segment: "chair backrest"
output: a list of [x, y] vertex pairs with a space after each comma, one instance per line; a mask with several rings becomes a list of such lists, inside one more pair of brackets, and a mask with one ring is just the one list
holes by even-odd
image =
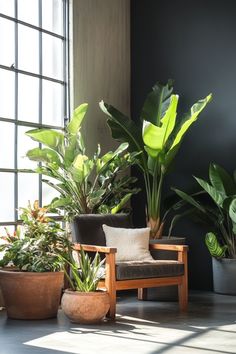
[[82, 215], [78, 215], [74, 220], [72, 224], [72, 238], [73, 242], [85, 244], [95, 245], [102, 246], [106, 246], [105, 235], [102, 228], [102, 225], [105, 224], [109, 226], [125, 228], [129, 228], [133, 227], [131, 215], [129, 214], [84, 214]]

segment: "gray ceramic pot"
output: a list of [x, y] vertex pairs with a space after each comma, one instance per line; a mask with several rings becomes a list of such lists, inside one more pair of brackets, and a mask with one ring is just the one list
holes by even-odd
[[231, 259], [225, 258], [218, 260], [214, 258], [212, 258], [213, 274], [213, 283], [214, 291], [217, 293], [228, 295], [236, 295], [236, 259]]

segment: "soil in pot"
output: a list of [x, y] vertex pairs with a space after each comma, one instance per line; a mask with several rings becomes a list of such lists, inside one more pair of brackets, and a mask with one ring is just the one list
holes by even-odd
[[23, 272], [11, 270], [4, 270], [0, 270], [0, 284], [8, 317], [14, 319], [44, 319], [56, 317], [60, 301], [64, 278], [64, 272], [45, 272], [41, 273], [31, 272]]
[[83, 292], [73, 291], [70, 289], [66, 289], [62, 297], [61, 305], [64, 312], [67, 317], [73, 322], [84, 324], [90, 324], [100, 322], [104, 318], [108, 311], [110, 306], [110, 301], [108, 293], [105, 291], [87, 292]]
[[[156, 301], [178, 301], [178, 286], [174, 285], [174, 286], [159, 287], [153, 288], [148, 288], [147, 291], [147, 300]], [[154, 259], [165, 260], [177, 260], [177, 252], [173, 251], [153, 250], [152, 249], [151, 254]], [[150, 240], [150, 243], [165, 244], [183, 245], [186, 244], [186, 238], [182, 237], [163, 237], [162, 239], [158, 239]]]

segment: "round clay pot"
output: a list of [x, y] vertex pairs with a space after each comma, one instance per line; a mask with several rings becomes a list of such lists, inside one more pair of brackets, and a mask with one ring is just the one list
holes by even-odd
[[110, 306], [109, 294], [105, 291], [85, 292], [72, 291], [71, 289], [66, 289], [62, 297], [61, 305], [64, 312], [69, 319], [73, 322], [85, 324], [95, 323], [100, 321], [104, 318], [108, 311]]
[[13, 270], [0, 269], [0, 285], [8, 317], [14, 319], [44, 319], [56, 317], [60, 301], [64, 278], [64, 272], [44, 272], [40, 273], [32, 272], [24, 272]]

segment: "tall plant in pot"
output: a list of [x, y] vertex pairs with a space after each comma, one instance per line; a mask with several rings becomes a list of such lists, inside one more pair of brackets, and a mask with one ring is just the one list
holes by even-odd
[[[173, 187], [173, 189], [178, 195], [184, 203], [176, 203], [175, 208], [176, 214], [172, 223], [172, 228], [182, 215], [191, 214], [196, 215], [198, 219], [206, 224], [209, 230], [205, 237], [205, 243], [212, 257], [213, 269], [213, 278], [214, 290], [219, 293], [236, 295], [236, 285], [235, 281], [236, 277], [236, 186], [235, 177], [231, 177], [226, 170], [216, 164], [210, 164], [209, 171], [209, 182], [200, 178], [194, 177], [201, 188], [201, 192], [190, 195]], [[202, 199], [202, 195], [208, 196], [208, 199]]]
[[12, 236], [7, 232], [7, 236], [1, 236], [4, 242], [0, 245], [0, 251], [4, 251], [3, 257], [0, 261], [0, 284], [8, 317], [19, 319], [42, 319], [56, 317], [64, 280], [64, 261], [61, 257], [66, 257], [69, 244], [65, 233], [60, 227], [58, 223], [47, 216], [48, 209], [39, 207], [38, 201], [35, 201], [33, 205], [29, 204], [27, 208], [22, 208], [22, 215], [21, 213], [22, 224]]
[[100, 104], [101, 109], [105, 112], [108, 117], [108, 124], [112, 130], [112, 135], [116, 140], [130, 143], [128, 148], [130, 152], [139, 152], [137, 164], [143, 175], [145, 184], [147, 204], [146, 208], [147, 216], [147, 222], [151, 229], [151, 238], [161, 238], [165, 221], [161, 214], [161, 204], [162, 190], [164, 179], [181, 145], [184, 136], [189, 128], [196, 120], [211, 99], [211, 94], [194, 104], [188, 112], [177, 118], [177, 108], [179, 96], [173, 93], [173, 84], [170, 79], [167, 84], [156, 83], [147, 97], [143, 106], [140, 117], [140, 122], [137, 124], [112, 106], [102, 101]]
[[116, 213], [123, 209], [126, 205], [133, 193], [137, 193], [138, 189], [135, 186], [136, 178], [128, 176], [126, 172], [132, 164], [136, 162], [136, 152], [127, 153], [128, 143], [122, 143], [114, 152], [110, 151], [102, 155], [99, 144], [97, 150], [93, 157], [86, 156], [86, 150], [83, 138], [80, 131], [81, 125], [87, 111], [88, 105], [83, 104], [76, 108], [69, 124], [65, 127], [65, 131], [61, 132], [51, 129], [35, 129], [29, 131], [25, 134], [43, 146], [28, 151], [27, 155], [29, 159], [39, 162], [39, 167], [34, 171], [47, 177], [42, 180], [53, 188], [59, 193], [59, 197], [54, 199], [51, 206], [57, 209], [65, 210], [67, 219], [71, 221], [77, 215], [82, 214], [105, 213]]

